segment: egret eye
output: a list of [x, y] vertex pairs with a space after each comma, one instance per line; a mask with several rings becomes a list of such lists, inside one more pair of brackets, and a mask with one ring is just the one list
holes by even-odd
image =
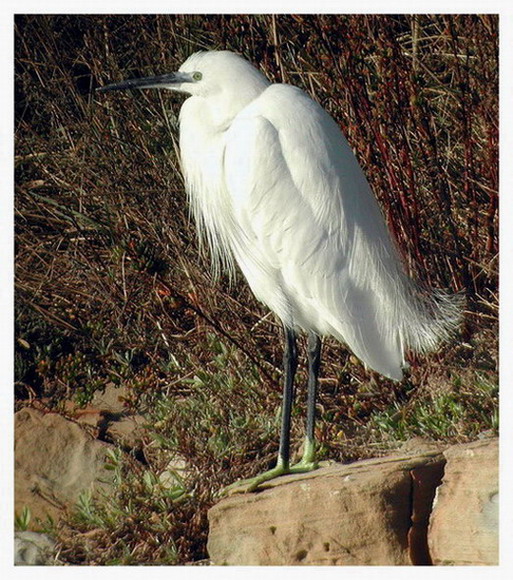
[[202, 73], [200, 72], [194, 72], [192, 75], [193, 80], [198, 81], [202, 79]]

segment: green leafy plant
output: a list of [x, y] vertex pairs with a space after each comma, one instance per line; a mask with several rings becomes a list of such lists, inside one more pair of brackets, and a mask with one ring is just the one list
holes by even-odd
[[15, 527], [16, 531], [25, 531], [29, 529], [31, 518], [31, 512], [29, 506], [24, 506], [20, 514], [15, 514]]

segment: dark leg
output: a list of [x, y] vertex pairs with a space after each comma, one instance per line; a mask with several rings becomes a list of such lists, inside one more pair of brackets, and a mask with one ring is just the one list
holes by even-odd
[[321, 355], [321, 340], [315, 333], [309, 333], [308, 340], [308, 390], [307, 413], [306, 436], [304, 446], [303, 456], [300, 462], [290, 468], [290, 472], [300, 472], [312, 470], [317, 468], [317, 463], [315, 457], [315, 436], [314, 432], [315, 426], [315, 417], [316, 397]]
[[294, 398], [294, 379], [297, 367], [297, 351], [296, 336], [293, 330], [284, 326], [285, 340], [285, 345], [283, 358], [284, 378], [283, 394], [282, 413], [282, 422], [279, 451], [278, 464], [287, 470], [289, 466], [290, 448], [291, 411]]
[[316, 334], [310, 333], [308, 337], [308, 363], [309, 367], [308, 384], [307, 421], [306, 437], [313, 442], [314, 438], [315, 416], [315, 409], [319, 370], [320, 370], [321, 348], [321, 340]]
[[256, 489], [262, 484], [279, 476], [289, 473], [291, 412], [294, 396], [294, 379], [297, 366], [297, 353], [296, 336], [293, 330], [285, 327], [285, 346], [283, 359], [284, 365], [284, 379], [282, 413], [282, 421], [279, 451], [277, 462], [275, 467], [250, 479], [237, 482], [225, 488], [224, 493], [239, 493], [250, 492]]

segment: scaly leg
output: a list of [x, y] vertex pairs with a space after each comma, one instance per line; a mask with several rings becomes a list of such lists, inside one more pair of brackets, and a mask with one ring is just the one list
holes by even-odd
[[290, 467], [290, 473], [299, 473], [311, 471], [317, 469], [318, 465], [315, 456], [315, 437], [314, 433], [315, 425], [315, 416], [316, 398], [321, 356], [321, 340], [315, 333], [309, 333], [308, 338], [308, 390], [307, 417], [306, 436], [304, 445], [303, 456], [299, 463]]
[[296, 336], [293, 330], [284, 326], [285, 336], [285, 345], [283, 361], [284, 369], [284, 380], [282, 414], [282, 421], [278, 459], [275, 467], [252, 478], [236, 482], [227, 487], [223, 490], [223, 494], [252, 492], [261, 484], [282, 475], [290, 472], [290, 467], [289, 463], [290, 455], [290, 438], [291, 416], [292, 407], [294, 396], [294, 379], [297, 367], [297, 351]]

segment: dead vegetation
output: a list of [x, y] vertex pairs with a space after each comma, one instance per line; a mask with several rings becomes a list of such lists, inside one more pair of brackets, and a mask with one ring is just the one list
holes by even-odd
[[[15, 128], [16, 214], [16, 396], [19, 406], [35, 398], [54, 408], [66, 397], [85, 403], [108, 383], [129, 385], [132, 395], [126, 404], [146, 408], [156, 426], [153, 433], [192, 465], [187, 494], [179, 500], [146, 502], [139, 474], [133, 471], [119, 491], [117, 505], [132, 505], [131, 519], [112, 516], [96, 534], [84, 518], [63, 531], [63, 559], [70, 563], [184, 563], [205, 558], [206, 511], [219, 487], [260, 470], [275, 458], [278, 443], [276, 411], [280, 400], [280, 326], [254, 299], [242, 280], [212, 282], [207, 256], [198, 256], [194, 229], [189, 222], [176, 151], [178, 97], [152, 91], [98, 98], [93, 90], [109, 81], [174, 71], [189, 54], [200, 49], [227, 48], [242, 53], [276, 81], [300, 85], [322, 104], [340, 124], [365, 169], [411, 271], [431, 285], [466, 293], [467, 309], [462, 335], [435, 355], [412, 361], [411, 377], [400, 386], [371, 375], [338, 344], [327, 341], [317, 429], [323, 455], [340, 461], [381, 453], [399, 439], [414, 435], [462, 441], [496, 425], [497, 377], [498, 18], [492, 15], [390, 16], [213, 15], [207, 16], [35, 16], [16, 16], [16, 124]], [[299, 391], [295, 442], [301, 441], [303, 393]], [[156, 473], [163, 467], [149, 459], [146, 466]]]

